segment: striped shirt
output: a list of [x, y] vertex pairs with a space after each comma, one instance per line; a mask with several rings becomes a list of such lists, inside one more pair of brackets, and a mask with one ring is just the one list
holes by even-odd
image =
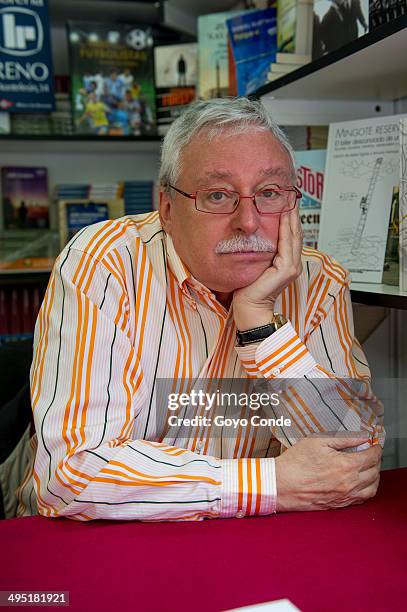
[[[233, 313], [222, 306], [211, 291], [194, 278], [177, 255], [170, 237], [162, 229], [157, 212], [94, 224], [77, 234], [57, 258], [36, 324], [31, 379], [32, 408], [36, 427], [33, 480], [39, 513], [49, 517], [64, 516], [83, 521], [95, 519], [140, 520], [199, 520], [206, 518], [268, 514], [276, 510], [275, 464], [273, 459], [300, 438], [318, 432], [367, 429], [382, 442], [384, 432], [378, 406], [370, 391], [370, 373], [361, 348], [354, 336], [347, 273], [336, 262], [320, 252], [304, 247], [302, 275], [285, 289], [274, 307], [290, 321], [262, 342], [236, 348]], [[238, 426], [233, 435], [213, 435], [212, 426], [196, 425], [180, 438], [158, 418], [155, 402], [159, 380], [173, 380], [177, 392], [190, 390], [190, 381], [226, 379], [261, 380], [268, 385], [280, 379], [297, 379], [307, 386], [301, 392], [290, 386], [284, 390], [282, 403], [272, 414], [289, 416], [293, 425], [269, 427]], [[332, 386], [323, 399], [317, 397], [315, 379], [326, 379]], [[342, 378], [358, 379], [363, 387], [355, 396]]]

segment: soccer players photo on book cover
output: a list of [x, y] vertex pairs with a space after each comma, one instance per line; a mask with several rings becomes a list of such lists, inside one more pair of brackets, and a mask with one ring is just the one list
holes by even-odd
[[68, 26], [69, 35], [74, 123], [77, 133], [105, 136], [124, 136], [155, 134], [155, 100], [153, 58], [153, 39], [150, 28], [142, 26], [96, 24], [77, 22], [70, 22]]

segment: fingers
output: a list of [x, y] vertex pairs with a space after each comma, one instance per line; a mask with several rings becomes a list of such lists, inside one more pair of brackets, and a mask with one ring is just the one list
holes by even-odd
[[376, 465], [380, 465], [382, 453], [382, 449], [378, 444], [366, 450], [354, 453], [355, 460], [357, 461], [359, 471], [362, 472], [368, 470]]
[[292, 262], [293, 253], [292, 244], [292, 234], [290, 224], [290, 218], [289, 213], [280, 215], [279, 233], [278, 244], [278, 253], [281, 258], [290, 266]]
[[293, 245], [292, 244], [293, 252], [293, 259], [295, 264], [299, 265], [301, 261], [301, 257], [303, 245], [303, 232], [301, 223], [299, 215], [299, 210], [297, 205], [290, 213], [290, 221], [292, 237]]

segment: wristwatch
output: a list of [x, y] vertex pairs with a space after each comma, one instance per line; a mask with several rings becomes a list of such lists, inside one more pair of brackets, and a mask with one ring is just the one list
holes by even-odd
[[237, 330], [236, 337], [238, 346], [243, 346], [261, 341], [268, 337], [287, 323], [287, 319], [282, 315], [278, 313], [274, 313], [271, 322], [268, 324], [248, 330], [242, 331]]

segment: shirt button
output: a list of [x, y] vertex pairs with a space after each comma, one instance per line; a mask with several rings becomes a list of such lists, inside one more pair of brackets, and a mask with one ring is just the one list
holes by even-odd
[[278, 368], [276, 368], [272, 370], [271, 373], [274, 376], [278, 376], [280, 374], [281, 370]]
[[240, 512], [239, 510], [236, 514], [236, 518], [244, 518], [245, 516], [244, 512], [240, 510]]

